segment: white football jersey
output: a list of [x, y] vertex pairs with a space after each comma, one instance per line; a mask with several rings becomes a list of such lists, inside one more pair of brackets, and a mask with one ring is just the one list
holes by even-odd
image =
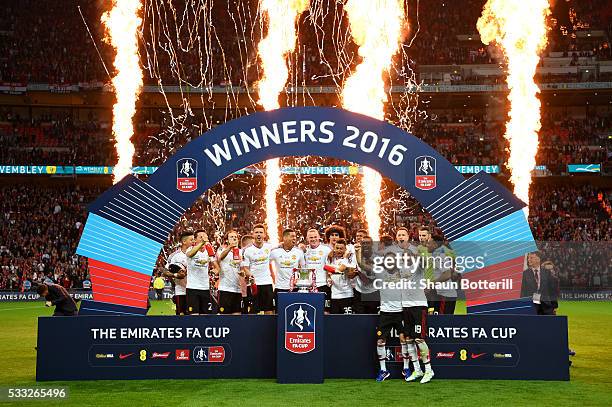
[[[344, 273], [332, 273], [330, 276], [332, 281], [331, 292], [331, 299], [337, 299], [350, 298], [354, 296], [353, 289], [353, 279], [348, 279]], [[338, 266], [342, 264], [346, 265], [348, 267], [353, 268], [357, 267], [353, 256], [348, 259], [344, 258], [334, 259], [330, 262], [326, 263], [334, 266]]]
[[[170, 255], [167, 260], [166, 268], [168, 269], [171, 264], [180, 264], [184, 266], [187, 271], [188, 265], [188, 260], [186, 255], [180, 248]], [[175, 295], [186, 295], [186, 282], [187, 284], [186, 278], [182, 279], [174, 279], [175, 285]]]
[[[410, 285], [406, 284], [406, 288], [402, 290], [402, 306], [405, 307], [428, 306], [424, 288], [422, 286], [422, 282], [424, 282], [424, 269], [420, 264], [417, 268], [413, 265], [405, 265], [407, 266], [399, 269], [400, 275], [401, 278], [410, 283]], [[405, 252], [409, 257], [418, 258], [418, 250], [414, 245], [409, 245], [407, 249], [403, 249], [398, 245], [394, 245], [385, 249], [385, 253], [391, 253], [403, 255]]]
[[186, 287], [190, 289], [208, 290], [210, 286], [209, 266], [212, 259], [210, 257], [204, 248], [203, 248], [192, 257], [188, 258], [187, 281]]
[[385, 312], [402, 312], [402, 294], [403, 290], [401, 285], [402, 281], [399, 271], [392, 273], [385, 271], [377, 273], [377, 278], [381, 280], [378, 283], [380, 287], [380, 311]]
[[245, 248], [243, 252], [243, 257], [242, 266], [247, 267], [255, 279], [255, 283], [258, 285], [270, 285], [273, 283], [270, 269], [270, 254], [274, 246], [266, 241], [263, 245], [259, 248], [253, 244]]
[[[241, 260], [234, 260], [232, 251], [231, 249], [224, 259], [218, 260], [220, 268], [219, 283], [219, 290], [222, 291], [237, 293], [241, 293], [241, 283], [240, 268]], [[219, 259], [221, 254], [224, 250], [222, 247], [217, 252], [217, 259]]]
[[275, 285], [276, 289], [290, 289], [290, 281], [294, 268], [303, 268], [305, 264], [304, 253], [300, 248], [294, 246], [291, 250], [288, 251], [282, 247], [273, 249], [270, 255], [270, 263], [274, 265], [274, 269], [276, 274]]
[[317, 247], [313, 248], [309, 245], [307, 246], [305, 254], [305, 267], [311, 269], [315, 269], [316, 277], [316, 285], [320, 287], [327, 284], [327, 278], [325, 270], [323, 269], [326, 263], [328, 255], [331, 251], [330, 247], [320, 243]]

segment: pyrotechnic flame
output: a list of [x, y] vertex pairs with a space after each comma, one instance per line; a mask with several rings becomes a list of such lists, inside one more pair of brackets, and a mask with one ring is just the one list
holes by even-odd
[[276, 195], [281, 185], [281, 174], [279, 162], [279, 158], [275, 158], [266, 161], [265, 188], [266, 221], [268, 237], [270, 242], [279, 242], [278, 225], [278, 211], [276, 199]]
[[116, 141], [115, 145], [118, 157], [118, 162], [114, 169], [113, 182], [117, 184], [125, 175], [129, 174], [133, 163], [134, 147], [131, 141], [134, 132], [132, 120], [136, 110], [136, 102], [143, 83], [143, 78], [138, 57], [138, 40], [137, 33], [142, 21], [139, 16], [142, 6], [140, 0], [114, 0], [112, 9], [102, 15], [101, 21], [105, 26], [108, 36], [105, 40], [110, 42], [116, 50], [114, 63], [117, 73], [112, 80], [116, 96], [116, 102], [113, 108], [113, 123], [112, 130]]
[[511, 170], [511, 181], [514, 185], [514, 194], [525, 202], [529, 203], [529, 188], [531, 181], [531, 172], [535, 166], [535, 158], [538, 148], [538, 132], [541, 128], [540, 117], [541, 102], [536, 96], [540, 91], [534, 80], [540, 52], [546, 44], [547, 40], [546, 18], [550, 13], [548, 0], [489, 0], [485, 5], [483, 12], [477, 23], [482, 42], [486, 44], [494, 42], [501, 47], [507, 60], [507, 82], [509, 90], [510, 112], [505, 134], [510, 144], [510, 153], [507, 165]]
[[[261, 10], [267, 13], [268, 28], [266, 37], [259, 42], [258, 51], [263, 72], [262, 78], [258, 83], [259, 103], [267, 110], [272, 110], [280, 107], [278, 99], [288, 79], [288, 70], [286, 55], [294, 50], [297, 38], [295, 29], [296, 21], [300, 14], [308, 8], [309, 0], [260, 0]], [[276, 195], [281, 183], [281, 177], [279, 165], [279, 159], [266, 160], [266, 174], [265, 178], [266, 190], [265, 194], [266, 208], [266, 221], [269, 240], [273, 242], [279, 242], [278, 229], [278, 210], [276, 202]]]
[[[383, 77], [384, 71], [388, 69], [400, 45], [404, 13], [403, 1], [397, 0], [349, 0], [345, 7], [349, 20], [351, 33], [354, 41], [359, 47], [359, 54], [362, 58], [362, 62], [358, 65], [354, 73], [346, 80], [342, 93], [342, 105], [348, 110], [370, 116], [380, 120], [384, 120], [384, 106], [387, 99]], [[382, 177], [378, 172], [369, 168], [364, 168], [361, 184], [365, 197], [365, 215], [370, 235], [374, 240], [378, 240], [381, 221], [380, 216], [380, 192]]]

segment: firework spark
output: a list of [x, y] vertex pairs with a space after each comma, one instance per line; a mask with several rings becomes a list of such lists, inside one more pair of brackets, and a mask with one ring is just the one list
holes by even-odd
[[507, 82], [509, 90], [510, 112], [505, 134], [510, 144], [510, 156], [507, 164], [511, 171], [511, 181], [514, 185], [514, 193], [525, 202], [529, 203], [529, 188], [531, 181], [531, 172], [535, 166], [535, 158], [538, 148], [538, 132], [541, 128], [540, 117], [541, 102], [536, 96], [540, 91], [534, 80], [540, 52], [547, 43], [546, 17], [550, 14], [549, 0], [489, 0], [485, 5], [483, 12], [477, 23], [482, 42], [488, 44], [495, 42], [503, 51], [507, 61]]
[[[259, 95], [259, 103], [266, 110], [272, 110], [280, 107], [278, 99], [287, 81], [289, 73], [286, 56], [294, 50], [297, 38], [295, 25], [300, 14], [308, 8], [309, 0], [261, 0], [260, 4], [261, 10], [267, 14], [267, 21], [268, 25], [267, 34], [259, 43], [258, 51], [263, 71], [262, 79], [257, 84]], [[266, 174], [265, 178], [266, 190], [265, 195], [268, 233], [270, 241], [278, 242], [278, 210], [276, 202], [276, 195], [281, 183], [281, 176], [278, 158], [266, 161]]]
[[[341, 95], [343, 107], [351, 111], [367, 115], [380, 120], [384, 120], [384, 106], [387, 99], [383, 74], [391, 65], [393, 56], [397, 53], [401, 42], [402, 27], [404, 20], [404, 11], [403, 2], [398, 0], [349, 0], [345, 8], [349, 20], [351, 33], [355, 42], [359, 47], [359, 54], [362, 60], [354, 72], [346, 81]], [[382, 177], [378, 172], [369, 168], [364, 168], [361, 185], [365, 196], [365, 214], [370, 236], [376, 241], [379, 237], [381, 221], [380, 216], [380, 193]]]
[[137, 33], [142, 21], [139, 16], [142, 6], [140, 0], [114, 0], [112, 9], [102, 15], [101, 20], [104, 25], [108, 36], [105, 40], [109, 42], [116, 50], [114, 65], [117, 73], [112, 80], [115, 91], [116, 99], [113, 109], [113, 123], [112, 130], [116, 141], [115, 145], [118, 157], [118, 162], [114, 169], [113, 182], [116, 183], [131, 171], [135, 149], [131, 141], [134, 132], [132, 120], [136, 110], [136, 102], [143, 84], [143, 77], [138, 58], [138, 40]]

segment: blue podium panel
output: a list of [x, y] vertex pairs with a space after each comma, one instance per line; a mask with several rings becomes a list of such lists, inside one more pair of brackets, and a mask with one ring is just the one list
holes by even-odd
[[325, 297], [323, 293], [279, 293], [277, 308], [278, 312], [277, 335], [277, 382], [282, 383], [322, 383], [324, 379], [324, 331], [323, 314]]
[[[280, 383], [320, 383], [324, 378], [374, 378], [378, 368], [375, 346], [378, 315], [323, 315], [323, 294], [292, 294], [279, 295], [279, 315], [209, 316], [116, 316], [40, 317], [38, 321], [38, 345], [36, 378], [40, 381], [59, 380], [225, 378], [277, 378]], [[427, 330], [432, 366], [438, 379], [508, 379], [531, 380], [569, 380], [567, 317], [556, 316], [491, 315], [440, 315], [429, 317]], [[387, 344], [387, 368], [395, 379], [401, 378], [402, 359], [397, 333], [393, 333]]]
[[148, 317], [130, 316], [40, 317], [38, 321], [38, 334], [36, 380], [40, 381], [65, 380], [196, 378], [275, 378], [276, 336], [276, 317], [263, 315], [223, 316], [212, 315], [208, 316], [152, 316]]
[[[430, 350], [431, 364], [438, 379], [505, 379], [528, 380], [569, 380], [567, 316], [489, 315], [433, 315], [428, 317], [428, 342]], [[375, 352], [378, 315], [328, 315], [325, 319], [325, 345], [326, 349], [325, 378], [374, 378], [379, 368]], [[400, 378], [403, 360], [398, 336], [395, 332], [393, 338], [387, 342], [387, 368], [392, 374], [391, 378]]]

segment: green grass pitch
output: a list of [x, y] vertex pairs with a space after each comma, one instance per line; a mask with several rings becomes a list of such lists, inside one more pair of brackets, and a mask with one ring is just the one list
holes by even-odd
[[[271, 405], [298, 406], [334, 405], [383, 407], [391, 405], [485, 406], [612, 406], [612, 304], [601, 302], [566, 302], [561, 304], [560, 311], [569, 317], [570, 345], [578, 353], [573, 359], [570, 382], [434, 380], [430, 384], [406, 383], [397, 379], [376, 384], [373, 371], [371, 380], [327, 380], [321, 385], [279, 385], [273, 380], [148, 380], [120, 381], [44, 382], [45, 386], [69, 386], [70, 399], [61, 401], [32, 401], [12, 405], [55, 406], [235, 406], [256, 405], [260, 407]], [[36, 385], [35, 372], [37, 317], [52, 313], [40, 303], [13, 303], [0, 303], [0, 387]], [[153, 303], [152, 314], [172, 314], [169, 301]], [[0, 401], [0, 406], [12, 404]], [[458, 312], [465, 312], [464, 307], [460, 307]]]

